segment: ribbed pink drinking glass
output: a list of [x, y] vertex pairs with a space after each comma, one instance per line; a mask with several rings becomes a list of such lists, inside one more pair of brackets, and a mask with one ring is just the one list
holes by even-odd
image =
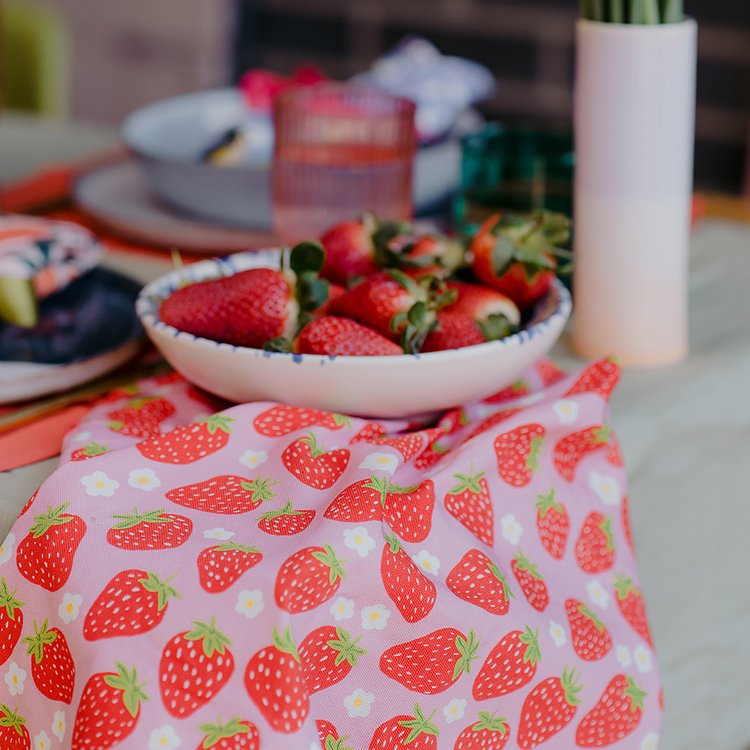
[[332, 224], [356, 218], [368, 210], [385, 219], [406, 219], [412, 216], [412, 172], [416, 141], [413, 103], [378, 91], [344, 83], [323, 83], [284, 92], [274, 102], [275, 147], [272, 174], [272, 213], [274, 232], [288, 244], [320, 236]]

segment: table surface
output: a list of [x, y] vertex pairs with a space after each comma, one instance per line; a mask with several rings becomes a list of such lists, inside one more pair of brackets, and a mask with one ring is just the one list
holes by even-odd
[[[613, 420], [629, 468], [632, 520], [642, 579], [663, 675], [666, 710], [660, 750], [706, 749], [745, 750], [750, 744], [746, 705], [750, 692], [750, 589], [745, 580], [750, 558], [747, 531], [750, 527], [749, 474], [750, 444], [750, 295], [746, 292], [750, 273], [750, 229], [743, 224], [712, 219], [702, 222], [694, 232], [691, 247], [690, 306], [691, 355], [681, 365], [663, 369], [627, 369], [613, 400]], [[0, 182], [13, 179], [48, 162], [75, 158], [113, 144], [115, 136], [110, 130], [72, 125], [52, 125], [7, 115], [0, 119]], [[0, 475], [0, 538], [4, 537], [24, 501], [54, 468], [55, 459]], [[144, 280], [159, 274], [170, 263], [118, 256], [106, 261]], [[557, 362], [568, 367], [580, 364], [562, 340], [553, 354]]]

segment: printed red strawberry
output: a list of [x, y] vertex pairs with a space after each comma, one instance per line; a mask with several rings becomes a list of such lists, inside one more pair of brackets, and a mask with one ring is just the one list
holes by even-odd
[[475, 474], [466, 474], [458, 473], [454, 475], [458, 482], [444, 497], [445, 509], [481, 541], [491, 546], [494, 544], [494, 509], [487, 482], [483, 477], [486, 472], [482, 471]]
[[576, 745], [580, 747], [602, 747], [610, 745], [631, 734], [638, 726], [642, 717], [646, 693], [638, 687], [630, 676], [618, 674], [609, 683], [595, 705], [582, 719], [576, 730]]
[[346, 522], [362, 522], [374, 520], [384, 520], [388, 525], [404, 542], [421, 542], [427, 538], [431, 530], [434, 505], [434, 482], [428, 479], [417, 485], [406, 487], [393, 484], [384, 476], [374, 476], [369, 479], [360, 480], [349, 486], [337, 495], [325, 511], [324, 516], [331, 520]]
[[568, 620], [570, 625], [572, 646], [577, 655], [585, 661], [593, 661], [603, 658], [611, 650], [613, 643], [608, 630], [602, 621], [584, 604], [574, 599], [568, 599], [565, 603]]
[[350, 451], [344, 448], [327, 451], [318, 444], [314, 433], [310, 432], [307, 436], [299, 438], [286, 447], [282, 453], [282, 461], [287, 470], [304, 484], [315, 489], [328, 489], [340, 478], [346, 469], [350, 456]]
[[4, 664], [10, 657], [21, 635], [24, 620], [22, 608], [24, 603], [17, 599], [14, 592], [9, 590], [6, 580], [3, 576], [0, 580], [0, 665]]
[[537, 372], [542, 381], [542, 386], [547, 387], [553, 385], [565, 377], [566, 373], [556, 365], [549, 359], [545, 357], [537, 361], [536, 368]]
[[308, 691], [312, 694], [341, 682], [357, 663], [359, 657], [368, 652], [358, 645], [359, 638], [352, 640], [350, 634], [342, 628], [329, 625], [317, 628], [311, 632], [300, 642], [298, 651]]
[[510, 590], [503, 575], [497, 565], [485, 554], [479, 550], [473, 549], [466, 553], [450, 572], [446, 580], [446, 585], [456, 596], [493, 614], [502, 615], [507, 614], [510, 604], [510, 599], [513, 595]]
[[379, 725], [375, 731], [368, 746], [368, 750], [401, 750], [405, 748], [412, 750], [438, 750], [437, 740], [439, 733], [437, 726], [431, 721], [435, 711], [427, 718], [420, 706], [415, 704], [413, 715], [402, 714], [394, 717]]
[[[327, 740], [330, 744], [341, 739], [338, 731], [332, 723], [326, 720], [317, 719], [315, 722], [318, 733], [323, 750], [327, 750], [326, 744]], [[340, 750], [338, 747], [336, 750]]]
[[0, 704], [0, 746], [5, 750], [30, 750], [31, 746], [31, 740], [28, 730], [25, 725], [26, 720], [17, 713], [17, 711], [12, 711], [6, 704]]
[[162, 581], [153, 573], [137, 569], [126, 569], [117, 574], [108, 582], [92, 604], [84, 620], [83, 634], [86, 639], [92, 641], [115, 637], [132, 636], [149, 631], [161, 623], [167, 611], [167, 606], [170, 598], [179, 596], [178, 592], [169, 584], [169, 580]]
[[330, 314], [353, 319], [394, 341], [398, 341], [405, 352], [411, 353], [420, 351], [425, 338], [435, 323], [437, 311], [454, 300], [455, 293], [447, 290], [442, 282], [431, 276], [416, 282], [398, 269], [392, 269], [368, 277], [330, 304]]
[[163, 397], [142, 397], [131, 400], [122, 407], [107, 414], [108, 422], [108, 428], [123, 435], [145, 439], [160, 432], [160, 424], [175, 413], [175, 408], [173, 404]]
[[568, 481], [573, 481], [578, 466], [586, 457], [596, 452], [607, 448], [609, 441], [609, 428], [605, 426], [594, 426], [570, 434], [560, 439], [555, 445], [553, 458], [555, 467], [562, 478]]
[[94, 442], [88, 442], [85, 446], [75, 449], [71, 454], [71, 461], [83, 461], [109, 452], [109, 448], [101, 444]]
[[510, 739], [510, 730], [507, 719], [496, 716], [486, 711], [480, 711], [478, 721], [464, 728], [455, 742], [453, 750], [502, 750]]
[[526, 625], [525, 631], [513, 630], [508, 633], [495, 645], [486, 658], [474, 682], [472, 693], [475, 700], [485, 700], [498, 697], [518, 690], [527, 684], [534, 678], [541, 655], [538, 643], [538, 631], [533, 631]]
[[479, 643], [474, 631], [470, 629], [468, 637], [457, 629], [448, 627], [436, 630], [416, 639], [390, 647], [381, 654], [379, 665], [382, 673], [413, 691], [430, 695], [442, 692], [451, 687], [465, 671], [468, 675], [471, 670], [471, 661], [475, 659]]
[[283, 507], [268, 511], [261, 516], [258, 522], [258, 528], [268, 534], [279, 536], [291, 536], [302, 532], [310, 525], [316, 515], [316, 511], [310, 509], [300, 510], [294, 508], [290, 499]]
[[269, 725], [274, 731], [286, 734], [297, 732], [304, 724], [309, 713], [309, 695], [299, 653], [292, 639], [290, 628], [288, 625], [281, 636], [274, 627], [272, 645], [264, 647], [252, 656], [248, 662], [244, 674], [244, 684], [248, 695]]
[[631, 578], [615, 575], [615, 600], [621, 613], [635, 631], [653, 648], [653, 642], [646, 614], [645, 601], [641, 592], [634, 584]]
[[407, 622], [414, 623], [424, 618], [431, 612], [436, 600], [437, 592], [435, 584], [427, 578], [406, 552], [395, 535], [385, 535], [385, 544], [382, 549], [380, 572], [386, 592]]
[[566, 243], [570, 234], [570, 221], [563, 215], [539, 211], [526, 216], [508, 214], [501, 216], [497, 214], [490, 217], [484, 222], [472, 240], [470, 250], [473, 258], [472, 265], [475, 276], [483, 283], [507, 295], [523, 310], [528, 310], [549, 291], [555, 277], [558, 257], [569, 258], [569, 253], [556, 246]]
[[414, 461], [414, 465], [415, 469], [422, 471], [430, 468], [442, 460], [449, 452], [449, 448], [438, 439], [434, 439], [429, 442], [427, 447]]
[[624, 466], [624, 461], [619, 442], [613, 433], [610, 433], [610, 441], [608, 450], [606, 454], [605, 459], [609, 464], [615, 467], [620, 468]]
[[87, 526], [83, 519], [76, 515], [64, 513], [69, 503], [64, 503], [55, 508], [49, 507], [47, 513], [36, 516], [35, 520], [28, 533], [19, 544], [16, 553], [16, 562], [19, 572], [29, 581], [53, 592], [59, 590], [67, 581], [72, 570], [76, 551], [87, 530]]
[[627, 496], [622, 498], [621, 507], [621, 519], [624, 535], [631, 551], [635, 551], [632, 529], [630, 518], [630, 513], [629, 500]]
[[58, 627], [49, 628], [46, 618], [40, 628], [34, 620], [34, 635], [24, 638], [24, 642], [27, 646], [27, 654], [31, 656], [31, 671], [34, 682], [39, 692], [48, 698], [70, 704], [72, 700], [74, 690], [76, 667], [65, 637]]
[[313, 609], [331, 598], [337, 591], [344, 576], [343, 561], [337, 558], [332, 547], [327, 544], [323, 546], [307, 547], [294, 553], [282, 564], [276, 577], [274, 592], [276, 604], [287, 613], [298, 613]]
[[267, 437], [279, 437], [316, 426], [322, 427], [330, 430], [338, 430], [350, 423], [348, 418], [342, 415], [321, 410], [285, 405], [278, 405], [262, 412], [253, 419], [253, 426], [260, 435]]
[[614, 539], [610, 518], [598, 512], [591, 512], [585, 519], [575, 546], [575, 554], [578, 565], [586, 573], [598, 573], [609, 569], [614, 565], [615, 553]]
[[452, 281], [447, 284], [448, 289], [457, 292], [456, 300], [445, 311], [454, 314], [469, 317], [478, 325], [486, 340], [494, 340], [503, 338], [516, 331], [521, 319], [519, 310], [515, 303], [508, 297], [495, 289], [485, 286], [457, 281]]
[[473, 319], [468, 316], [456, 314], [449, 309], [438, 314], [436, 324], [432, 331], [426, 337], [421, 351], [426, 353], [450, 350], [479, 345], [489, 341], [480, 327]]
[[158, 462], [173, 464], [185, 464], [197, 461], [222, 449], [228, 443], [233, 419], [219, 414], [214, 414], [196, 423], [178, 428], [168, 433], [154, 437], [135, 446], [145, 458]]
[[408, 461], [421, 450], [424, 444], [424, 437], [422, 432], [415, 432], [402, 435], [388, 436], [382, 424], [378, 423], [368, 423], [351, 439], [350, 444], [365, 442], [376, 445], [386, 445], [394, 448], [402, 454], [404, 461]]
[[546, 429], [540, 424], [534, 423], [520, 426], [497, 436], [494, 442], [499, 476], [507, 483], [517, 487], [527, 486], [531, 481], [534, 473], [538, 468], [539, 455]]
[[98, 673], [91, 676], [84, 687], [77, 710], [73, 732], [71, 750], [107, 750], [125, 740], [136, 728], [141, 712], [141, 702], [149, 699], [138, 679], [136, 669], [128, 670], [121, 662], [116, 662], [116, 672]]
[[616, 357], [606, 359], [595, 362], [587, 367], [576, 379], [566, 392], [565, 397], [584, 393], [596, 393], [607, 401], [621, 376], [621, 363]]
[[[289, 255], [289, 266], [280, 269], [252, 268], [226, 277], [188, 284], [175, 291], [160, 304], [159, 316], [164, 323], [192, 335], [230, 344], [260, 349], [275, 339], [292, 339], [296, 333], [301, 315], [320, 306], [327, 297], [328, 283], [316, 276], [323, 264], [324, 250], [318, 243], [305, 242], [295, 246]], [[285, 255], [281, 262], [286, 266]]]
[[205, 549], [200, 552], [197, 559], [199, 582], [202, 588], [209, 593], [218, 593], [224, 591], [236, 582], [242, 575], [260, 562], [264, 556], [256, 546], [242, 545], [232, 541], [228, 541]]
[[528, 395], [529, 391], [528, 384], [524, 381], [516, 381], [516, 382], [492, 395], [484, 399], [483, 402], [490, 404], [501, 403]]
[[525, 699], [522, 707], [517, 737], [518, 746], [524, 750], [536, 747], [558, 733], [573, 720], [582, 701], [577, 695], [583, 687], [579, 685], [574, 671], [565, 669], [561, 677], [549, 677], [535, 686]]
[[207, 723], [200, 726], [199, 730], [205, 734], [204, 738], [195, 750], [260, 750], [260, 737], [257, 727], [251, 722], [236, 717], [225, 723]]
[[189, 538], [192, 533], [193, 523], [188, 517], [175, 514], [164, 513], [162, 509], [157, 509], [140, 513], [135, 509], [132, 515], [117, 514], [112, 517], [120, 521], [107, 531], [106, 538], [109, 544], [128, 551], [173, 549], [183, 545]]
[[259, 477], [251, 480], [235, 475], [221, 475], [196, 483], [175, 488], [165, 493], [168, 500], [184, 507], [209, 513], [222, 514], [240, 514], [255, 510], [263, 503], [276, 497], [273, 487], [279, 483], [267, 478]]
[[335, 356], [391, 356], [405, 354], [400, 346], [377, 332], [355, 321], [345, 318], [333, 316], [324, 316], [312, 321], [303, 328], [294, 343], [293, 349], [296, 353]]
[[466, 441], [467, 441], [490, 430], [500, 423], [508, 419], [523, 410], [519, 407], [504, 409], [490, 415], [480, 422], [471, 433], [467, 436]]
[[372, 214], [365, 214], [360, 220], [339, 223], [331, 227], [319, 239], [325, 251], [325, 261], [320, 274], [330, 281], [345, 287], [348, 285], [350, 279], [370, 276], [378, 271], [375, 245], [373, 238], [378, 222]]
[[547, 495], [538, 494], [536, 505], [537, 512], [536, 519], [537, 528], [541, 543], [551, 556], [561, 560], [564, 555], [570, 528], [570, 522], [568, 513], [564, 505], [555, 500], [555, 492], [552, 488]]
[[231, 402], [208, 392], [194, 385], [189, 384], [186, 391], [186, 395], [191, 399], [207, 409], [211, 413], [215, 413], [229, 408]]
[[542, 576], [534, 564], [529, 561], [519, 550], [517, 554], [511, 563], [511, 568], [529, 604], [540, 612], [545, 610], [549, 602], [549, 595], [547, 587]]
[[194, 621], [192, 630], [177, 634], [167, 643], [162, 652], [159, 664], [159, 685], [163, 704], [168, 713], [175, 718], [183, 718], [192, 714], [211, 700], [229, 680], [234, 670], [234, 658], [228, 647], [231, 643], [228, 637], [219, 631], [215, 625], [216, 617], [212, 617], [210, 623]]

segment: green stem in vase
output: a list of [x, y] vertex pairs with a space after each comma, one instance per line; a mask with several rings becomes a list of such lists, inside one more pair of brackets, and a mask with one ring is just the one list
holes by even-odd
[[630, 24], [649, 25], [660, 24], [659, 9], [657, 0], [631, 0]]
[[624, 0], [609, 0], [608, 4], [609, 6], [609, 21], [615, 23], [625, 23], [624, 8]]
[[663, 23], [681, 23], [684, 19], [683, 0], [661, 0], [661, 17]]
[[581, 11], [583, 18], [593, 21], [601, 21], [605, 20], [602, 11], [601, 0], [581, 0]]

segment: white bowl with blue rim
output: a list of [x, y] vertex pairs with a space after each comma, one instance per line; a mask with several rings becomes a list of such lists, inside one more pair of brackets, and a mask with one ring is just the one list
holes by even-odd
[[217, 342], [180, 331], [159, 320], [160, 303], [181, 285], [181, 280], [196, 281], [212, 279], [257, 267], [279, 267], [279, 250], [266, 250], [235, 254], [227, 258], [203, 261], [166, 275], [148, 284], [142, 291], [136, 303], [136, 311], [147, 334], [169, 363], [190, 381], [210, 392], [234, 402], [267, 401], [287, 403], [360, 416], [383, 418], [408, 416], [442, 410], [476, 399], [481, 399], [513, 383], [556, 343], [571, 312], [571, 296], [561, 283], [556, 282], [548, 294], [537, 306], [523, 330], [502, 340], [454, 350], [413, 355], [366, 357], [327, 356], [269, 352]]

